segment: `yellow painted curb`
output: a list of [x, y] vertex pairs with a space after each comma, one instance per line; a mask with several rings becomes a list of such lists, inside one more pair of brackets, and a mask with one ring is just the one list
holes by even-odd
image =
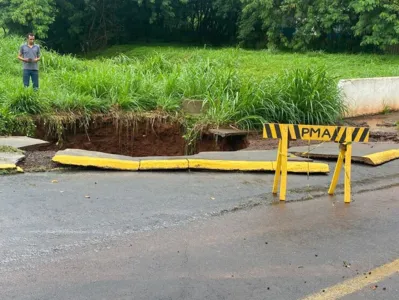
[[0, 170], [6, 170], [15, 169], [17, 168], [15, 164], [5, 163], [0, 163]]
[[18, 167], [16, 169], [18, 173], [24, 173], [24, 170], [20, 167], [16, 166]]
[[273, 170], [273, 163], [269, 161], [235, 161], [219, 160], [197, 159], [188, 159], [190, 169], [200, 169], [219, 170], [223, 170], [252, 171]]
[[[210, 170], [233, 171], [275, 171], [276, 165], [276, 161], [236, 161], [220, 160], [198, 159], [184, 159], [148, 160], [134, 161], [114, 159], [83, 156], [63, 155], [56, 155], [53, 159], [54, 162], [69, 165], [89, 167], [94, 167], [110, 169], [135, 171], [142, 170], [162, 170], [185, 169], [201, 169]], [[329, 165], [324, 163], [302, 162], [288, 162], [287, 167], [287, 171], [291, 173], [329, 173]]]
[[189, 165], [189, 163], [187, 159], [173, 159], [169, 160], [141, 160], [140, 163], [139, 170], [153, 170], [172, 169], [188, 169]]
[[61, 155], [57, 155], [53, 157], [53, 161], [58, 163], [70, 165], [81, 166], [85, 166], [98, 167], [102, 168], [124, 170], [137, 171], [140, 165], [139, 161], [119, 160], [118, 159], [100, 158], [83, 156]]
[[[304, 162], [288, 162], [287, 165], [287, 172], [296, 173], [328, 173], [330, 172], [329, 165], [324, 163]], [[274, 163], [273, 167], [277, 166], [277, 162], [272, 162]]]
[[[241, 171], [275, 171], [277, 163], [274, 161], [231, 161], [217, 160], [195, 159], [188, 159], [190, 169], [206, 169], [210, 170]], [[301, 162], [287, 162], [287, 171], [293, 173], [329, 173], [329, 165], [323, 163]]]
[[375, 153], [368, 155], [362, 157], [366, 159], [371, 164], [375, 165], [379, 165], [390, 161], [399, 158], [399, 149], [395, 149], [391, 150]]

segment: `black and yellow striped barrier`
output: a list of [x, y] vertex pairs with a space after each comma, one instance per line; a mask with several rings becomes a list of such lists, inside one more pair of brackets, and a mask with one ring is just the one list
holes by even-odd
[[353, 127], [329, 126], [316, 126], [289, 124], [288, 125], [282, 124], [264, 124], [263, 138], [267, 138], [282, 139], [282, 133], [281, 126], [287, 126], [288, 130], [288, 138], [291, 140], [305, 140], [328, 141], [332, 141], [342, 143], [346, 141], [346, 134], [348, 130], [353, 129], [352, 134], [351, 141], [356, 142], [364, 142], [368, 141], [369, 135], [369, 128]]
[[289, 140], [325, 141], [331, 141], [340, 143], [340, 152], [330, 187], [328, 193], [333, 196], [344, 161], [345, 163], [345, 168], [344, 191], [345, 189], [344, 199], [346, 203], [351, 202], [351, 168], [352, 142], [368, 142], [369, 138], [369, 128], [365, 127], [326, 126], [291, 124], [283, 124], [269, 123], [264, 125], [263, 132], [263, 138], [268, 139], [280, 139], [279, 144], [277, 158], [277, 164], [273, 187], [273, 193], [277, 195], [279, 182], [280, 182], [280, 200], [284, 202], [286, 198], [287, 178], [287, 168], [288, 146]]

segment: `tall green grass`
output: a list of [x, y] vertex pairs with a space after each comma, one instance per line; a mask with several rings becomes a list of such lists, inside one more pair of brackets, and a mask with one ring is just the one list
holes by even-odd
[[105, 114], [117, 111], [139, 112], [160, 111], [172, 114], [181, 114], [182, 101], [188, 99], [203, 99], [204, 111], [196, 122], [200, 126], [232, 126], [249, 129], [259, 128], [263, 122], [307, 123], [314, 124], [331, 124], [341, 117], [345, 109], [336, 84], [336, 78], [330, 76], [325, 67], [299, 67], [272, 75], [268, 69], [264, 76], [250, 76], [243, 68], [240, 50], [228, 49], [215, 57], [205, 54], [205, 50], [190, 52], [175, 58], [167, 52], [158, 51], [137, 57], [121, 54], [112, 57], [87, 60], [77, 58], [70, 55], [62, 56], [54, 52], [42, 49], [43, 58], [40, 64], [40, 89], [36, 92], [22, 87], [22, 67], [16, 56], [23, 39], [16, 37], [1, 37], [0, 42], [0, 54], [4, 59], [0, 67], [0, 108], [14, 115], [34, 115], [71, 113], [89, 115], [99, 113]]
[[282, 75], [288, 70], [302, 69], [310, 67], [325, 68], [336, 80], [341, 79], [373, 77], [392, 76], [399, 76], [399, 55], [359, 54], [330, 54], [318, 51], [303, 53], [298, 53], [264, 50], [255, 51], [236, 48], [219, 48], [215, 49], [207, 47], [206, 49], [197, 47], [142, 45], [118, 45], [90, 54], [90, 59], [105, 58], [112, 58], [123, 55], [128, 58], [136, 58], [140, 59], [160, 53], [171, 62], [189, 61], [199, 57], [206, 59], [216, 60], [225, 63], [233, 62], [236, 67], [240, 69], [240, 75], [254, 78], [257, 81], [263, 80], [267, 76]]

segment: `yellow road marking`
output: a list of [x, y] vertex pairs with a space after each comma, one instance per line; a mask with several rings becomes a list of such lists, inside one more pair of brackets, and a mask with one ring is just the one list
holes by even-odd
[[399, 259], [389, 263], [370, 271], [372, 274], [362, 275], [356, 277], [345, 281], [329, 288], [324, 289], [325, 292], [321, 292], [314, 294], [302, 299], [303, 300], [322, 300], [339, 299], [343, 297], [353, 293], [359, 291], [368, 286], [372, 284], [380, 281], [387, 277], [399, 272]]

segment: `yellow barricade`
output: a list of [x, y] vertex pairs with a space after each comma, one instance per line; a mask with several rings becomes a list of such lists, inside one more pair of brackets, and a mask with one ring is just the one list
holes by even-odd
[[326, 141], [331, 141], [339, 143], [339, 147], [340, 151], [331, 184], [328, 193], [333, 196], [343, 164], [345, 164], [344, 189], [344, 200], [347, 204], [351, 202], [351, 168], [352, 142], [368, 142], [369, 138], [369, 128], [365, 127], [326, 126], [305, 125], [293, 124], [282, 124], [271, 123], [264, 124], [263, 133], [263, 138], [268, 138], [279, 139], [279, 143], [277, 157], [277, 165], [274, 179], [273, 190], [273, 194], [277, 194], [280, 182], [280, 201], [286, 201], [287, 176], [288, 140]]

